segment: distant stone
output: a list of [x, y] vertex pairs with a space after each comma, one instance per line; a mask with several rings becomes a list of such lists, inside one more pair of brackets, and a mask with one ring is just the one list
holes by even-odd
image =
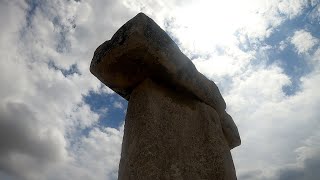
[[236, 179], [230, 149], [240, 145], [241, 141], [237, 128], [231, 116], [225, 112], [226, 106], [218, 88], [214, 83], [198, 72], [191, 60], [183, 54], [171, 38], [151, 19], [142, 13], [139, 14], [122, 26], [109, 41], [105, 42], [97, 48], [90, 66], [90, 71], [101, 81], [120, 95], [129, 101], [126, 118], [119, 173], [119, 180], [139, 179]]

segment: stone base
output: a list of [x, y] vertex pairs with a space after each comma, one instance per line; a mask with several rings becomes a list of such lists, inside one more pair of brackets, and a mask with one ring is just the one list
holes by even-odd
[[175, 91], [162, 85], [156, 83], [149, 79], [147, 79], [135, 88], [130, 96], [126, 118], [125, 127], [119, 171], [119, 180], [179, 180], [236, 180], [235, 170], [231, 156], [230, 149], [224, 136], [218, 114], [212, 107], [200, 101], [194, 95]]

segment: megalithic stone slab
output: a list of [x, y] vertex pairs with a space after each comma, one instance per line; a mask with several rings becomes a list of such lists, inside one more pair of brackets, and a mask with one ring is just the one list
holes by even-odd
[[[198, 72], [193, 64], [180, 50], [171, 38], [151, 19], [141, 12], [119, 29], [110, 40], [105, 42], [97, 48], [90, 66], [90, 71], [100, 80], [120, 95], [129, 101], [128, 110], [126, 120], [119, 173], [119, 179], [224, 179], [235, 179], [235, 173], [231, 156], [230, 149], [240, 145], [241, 141], [237, 128], [231, 116], [225, 112], [226, 104], [219, 91], [218, 87], [214, 83]], [[152, 167], [146, 175], [143, 170], [145, 163]], [[168, 136], [163, 134], [169, 133], [168, 128], [175, 132]], [[199, 128], [189, 128], [185, 127], [194, 125]], [[144, 153], [155, 154], [152, 158]], [[189, 151], [192, 157], [186, 157]], [[187, 135], [192, 132], [194, 136]], [[165, 156], [170, 152], [170, 157]], [[206, 168], [203, 172], [200, 168]], [[156, 141], [151, 141], [150, 137]]]
[[119, 180], [127, 180], [131, 179], [144, 180], [228, 180], [232, 180], [236, 179], [235, 169], [233, 163], [230, 150], [223, 134], [218, 114], [215, 109], [193, 97], [192, 95], [166, 87], [165, 85], [154, 82], [150, 79], [146, 79], [133, 90], [128, 105], [119, 171]]
[[128, 100], [133, 89], [146, 78], [151, 78], [159, 82], [163, 82], [172, 88], [190, 92], [203, 102], [216, 109], [221, 119], [222, 127], [227, 139], [230, 148], [233, 148], [241, 144], [241, 142], [237, 127], [230, 116], [225, 112], [226, 104], [220, 93], [219, 89], [214, 83], [198, 72], [194, 65], [180, 50], [173, 40], [151, 19], [141, 12], [120, 28], [113, 36], [110, 40], [106, 41], [97, 48], [94, 54], [90, 67], [90, 71], [102, 82], [123, 97]]

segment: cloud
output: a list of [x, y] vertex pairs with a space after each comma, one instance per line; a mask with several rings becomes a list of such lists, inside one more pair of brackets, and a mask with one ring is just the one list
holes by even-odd
[[113, 104], [114, 109], [115, 108], [121, 109], [125, 108], [123, 107], [124, 105], [119, 101], [114, 101]]
[[283, 1], [279, 1], [278, 8], [278, 9], [280, 13], [285, 15], [291, 19], [296, 16], [300, 14], [302, 11], [307, 5], [307, 1], [305, 0], [281, 0]]
[[320, 62], [320, 48], [318, 48], [314, 53], [312, 56], [311, 60], [313, 64], [313, 65], [318, 66], [319, 66]]
[[119, 130], [112, 128], [93, 129], [90, 133], [88, 137], [81, 140], [79, 145], [79, 149], [75, 155], [80, 157], [79, 160], [79, 164], [86, 168], [88, 175], [93, 176], [88, 179], [116, 179], [118, 174], [118, 163], [120, 159], [120, 155], [121, 147], [123, 132], [123, 127]]
[[[164, 18], [170, 23], [165, 28], [174, 35], [183, 51], [190, 57], [194, 54], [201, 54], [203, 55], [210, 54], [214, 51], [220, 48], [238, 46], [240, 42], [243, 45], [254, 46], [268, 37], [275, 31], [280, 24], [301, 14], [307, 5], [307, 2], [303, 0], [288, 1], [278, 0], [266, 3], [265, 1], [254, 1], [254, 2], [245, 0], [241, 1], [221, 1], [217, 2], [201, 0], [202, 1], [191, 1], [190, 3], [186, 3], [181, 7], [176, 7], [168, 13], [164, 10], [159, 14], [164, 14]], [[154, 6], [149, 6], [145, 5], [144, 8], [151, 12]], [[246, 39], [246, 44], [244, 44], [238, 38]], [[151, 14], [153, 18], [159, 16]], [[156, 12], [160, 11], [152, 11]]]
[[310, 32], [308, 32], [304, 30], [299, 30], [297, 31], [296, 31], [291, 39], [291, 43], [295, 46], [296, 49], [299, 54], [308, 53], [315, 45], [319, 43], [319, 40], [311, 35]]
[[[279, 71], [272, 70], [264, 74], [259, 75], [272, 81], [262, 80], [263, 79], [250, 81], [250, 79], [257, 76], [258, 71], [247, 77], [239, 77], [245, 82], [240, 82], [241, 86], [237, 87], [245, 87], [245, 89], [234, 89], [226, 96], [226, 100], [229, 106], [229, 110], [233, 116], [238, 126], [242, 139], [242, 145], [233, 151], [235, 163], [238, 170], [239, 177], [246, 179], [285, 179], [288, 175], [293, 176], [298, 179], [313, 179], [312, 174], [316, 173], [314, 167], [318, 162], [319, 154], [319, 144], [316, 139], [320, 138], [318, 131], [319, 125], [318, 121], [320, 114], [316, 109], [319, 108], [320, 98], [316, 93], [320, 88], [316, 83], [319, 79], [319, 72], [315, 71], [302, 79], [302, 90], [294, 96], [285, 96], [281, 90], [281, 86], [283, 86], [287, 83], [286, 76]], [[252, 152], [248, 149], [256, 149]], [[249, 97], [255, 96], [254, 100]], [[284, 80], [278, 79], [282, 76]], [[248, 161], [253, 163], [244, 163]], [[308, 161], [310, 161], [310, 168], [308, 162]], [[266, 88], [269, 88], [265, 93]], [[252, 82], [251, 86], [249, 82]], [[314, 159], [315, 161], [309, 160]]]
[[260, 170], [250, 171], [242, 173], [239, 177], [239, 179], [245, 179], [252, 180], [256, 179], [275, 180], [314, 180], [318, 179], [319, 175], [318, 168], [320, 164], [320, 157], [319, 155], [320, 151], [320, 147], [319, 140], [320, 137], [317, 131], [314, 136], [312, 136], [303, 142], [303, 146], [295, 150], [297, 157], [295, 162], [286, 165], [273, 170], [273, 172], [268, 174]]
[[17, 175], [21, 177], [26, 176], [32, 178], [32, 173], [36, 173], [37, 170], [44, 169], [47, 163], [53, 163], [65, 158], [66, 152], [64, 148], [66, 145], [63, 135], [58, 129], [41, 126], [40, 120], [36, 118], [30, 110], [25, 104], [9, 102], [6, 106], [0, 108], [0, 130], [1, 128], [0, 137], [0, 168]]
[[287, 40], [284, 40], [280, 42], [279, 45], [279, 49], [282, 51], [286, 48], [288, 47], [288, 44]]
[[86, 137], [81, 137], [74, 145], [70, 150], [70, 158], [67, 162], [56, 165], [54, 169], [50, 171], [46, 174], [46, 179], [84, 179], [107, 180], [113, 180], [117, 178], [118, 172], [118, 164], [120, 159], [120, 155], [123, 132], [123, 124], [120, 129], [108, 128], [93, 128]]
[[[0, 78], [1, 83], [0, 96], [0, 133], [2, 139], [0, 145], [0, 179], [32, 180], [37, 179], [56, 179], [53, 172], [61, 173], [61, 179], [81, 179], [86, 177], [70, 178], [80, 169], [85, 169], [85, 163], [77, 164], [78, 151], [74, 146], [84, 149], [81, 144], [76, 144], [86, 138], [86, 132], [97, 126], [99, 115], [91, 110], [88, 104], [83, 102], [83, 97], [91, 91], [99, 93], [112, 93], [110, 89], [106, 88], [95, 78], [89, 73], [89, 63], [95, 48], [116, 30], [118, 22], [123, 23], [128, 19], [123, 19], [124, 15], [113, 17], [103, 18], [100, 13], [93, 14], [90, 8], [113, 8], [122, 7], [121, 3], [101, 2], [89, 4], [72, 1], [55, 1], [0, 1], [1, 22], [7, 22], [5, 26], [1, 26], [0, 41], [0, 53], [1, 57]], [[103, 130], [101, 136], [105, 135], [105, 139], [111, 139], [111, 144], [107, 144], [107, 150], [113, 142], [121, 144], [121, 141], [108, 134], [110, 130]], [[107, 170], [116, 171], [110, 167], [118, 166], [114, 161], [106, 161]], [[109, 21], [98, 23], [98, 27], [93, 25], [98, 14], [100, 19], [104, 19]], [[100, 173], [101, 178], [111, 178], [111, 174]], [[93, 177], [95, 170], [85, 172], [88, 177]], [[113, 151], [119, 154], [120, 144]], [[105, 32], [97, 36], [96, 31]], [[64, 167], [73, 172], [63, 171]], [[104, 155], [111, 158], [114, 154]], [[77, 70], [72, 70], [75, 66]]]

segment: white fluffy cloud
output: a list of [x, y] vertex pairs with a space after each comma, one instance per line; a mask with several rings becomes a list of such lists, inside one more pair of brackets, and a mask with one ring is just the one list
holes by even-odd
[[[319, 97], [313, 93], [320, 88], [310, 85], [318, 81], [319, 75], [305, 80], [304, 85], [304, 92], [297, 95], [291, 98], [257, 108], [253, 116], [248, 114], [243, 117], [247, 122], [247, 128], [241, 128], [246, 132], [242, 132], [243, 142], [243, 147], [235, 151], [235, 156], [238, 152], [239, 161], [246, 161], [247, 149], [257, 149], [249, 154], [255, 162], [239, 171], [240, 177], [246, 177], [251, 174], [251, 179], [305, 179], [307, 180], [316, 179], [316, 168], [319, 163], [319, 145], [317, 141], [319, 137], [317, 132], [319, 127], [318, 121], [320, 114], [315, 109], [319, 108]], [[308, 164], [309, 161], [314, 164]], [[254, 175], [253, 172], [259, 172]], [[244, 163], [238, 162], [239, 165]]]
[[114, 101], [113, 104], [114, 109], [115, 108], [122, 109], [124, 108], [124, 105], [119, 101]]
[[315, 45], [319, 43], [319, 40], [311, 35], [310, 33], [304, 30], [299, 30], [297, 31], [296, 31], [291, 39], [291, 43], [295, 46], [296, 49], [299, 54], [306, 53], [312, 49]]
[[112, 180], [117, 178], [118, 167], [118, 163], [120, 159], [121, 144], [122, 140], [123, 132], [123, 124], [120, 129], [108, 128], [93, 128], [86, 137], [81, 137], [73, 146], [70, 150], [69, 158], [63, 163], [58, 164], [50, 171], [46, 175], [46, 179], [63, 179], [77, 179]]
[[[0, 140], [0, 179], [28, 180], [47, 179], [103, 179], [112, 180], [116, 179], [123, 132], [123, 125], [117, 129], [98, 126], [99, 115], [91, 111], [90, 106], [82, 100], [91, 91], [98, 93], [113, 93], [89, 73], [89, 64], [96, 47], [106, 40], [110, 39], [113, 33], [124, 23], [140, 11], [144, 11], [171, 35], [187, 55], [192, 58], [198, 70], [217, 83], [226, 99], [229, 111], [238, 125], [244, 143], [233, 151], [234, 159], [239, 179], [282, 179], [295, 178], [309, 180], [314, 179], [313, 174], [320, 161], [319, 156], [319, 110], [320, 99], [318, 95], [320, 76], [319, 56], [320, 50], [309, 51], [320, 42], [307, 30], [298, 30], [290, 40], [299, 53], [309, 53], [308, 60], [314, 64], [313, 71], [301, 78], [301, 88], [296, 94], [288, 96], [281, 90], [285, 86], [290, 85], [291, 79], [279, 65], [267, 65], [268, 57], [266, 49], [271, 48], [262, 41], [271, 35], [285, 21], [300, 15], [308, 4], [305, 0], [243, 1], [170, 1], [98, 1], [94, 0], [82, 1], [32, 1], [6, 0], [0, 2], [0, 21], [3, 25], [0, 32]], [[115, 108], [124, 106], [115, 102]], [[312, 6], [317, 7], [316, 3], [312, 0]]]

